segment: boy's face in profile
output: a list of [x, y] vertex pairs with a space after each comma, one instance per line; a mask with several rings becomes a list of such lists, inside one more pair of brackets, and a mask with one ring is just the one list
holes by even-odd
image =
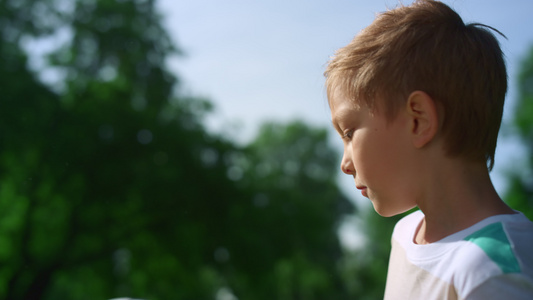
[[415, 206], [414, 199], [411, 195], [416, 182], [413, 172], [413, 164], [415, 157], [409, 134], [411, 123], [408, 115], [404, 112], [400, 111], [394, 120], [388, 122], [384, 114], [377, 109], [371, 110], [364, 104], [359, 105], [343, 97], [336, 96], [330, 99], [330, 105], [333, 125], [341, 136], [344, 144], [344, 152], [341, 164], [341, 168], [343, 172], [354, 177], [356, 188], [360, 190], [363, 195], [371, 200], [376, 211], [383, 216], [392, 216], [403, 212]]

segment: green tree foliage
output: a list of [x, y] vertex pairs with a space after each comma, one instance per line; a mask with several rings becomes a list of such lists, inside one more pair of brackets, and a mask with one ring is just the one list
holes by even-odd
[[533, 182], [531, 176], [533, 169], [533, 48], [531, 48], [528, 54], [523, 61], [518, 79], [518, 91], [517, 108], [515, 112], [514, 127], [525, 147], [527, 155], [524, 164], [525, 167], [510, 174], [510, 186], [505, 197], [505, 199], [512, 207], [525, 213], [529, 218], [533, 220]]
[[[242, 175], [239, 184], [253, 194], [253, 198], [246, 208], [235, 212], [246, 226], [240, 229], [242, 238], [248, 238], [250, 249], [242, 248], [233, 250], [238, 256], [236, 263], [246, 268], [256, 268], [264, 271], [262, 277], [245, 277], [235, 278], [236, 285], [246, 287], [243, 291], [243, 299], [342, 299], [346, 296], [341, 279], [338, 275], [337, 263], [341, 254], [335, 231], [339, 216], [351, 212], [351, 206], [336, 186], [335, 177], [337, 170], [336, 155], [328, 143], [326, 130], [311, 128], [298, 121], [285, 125], [270, 123], [263, 126], [257, 139], [245, 149], [245, 155], [238, 160]], [[253, 253], [252, 249], [261, 249], [263, 259], [257, 259], [245, 253]]]
[[[243, 149], [220, 136], [208, 133], [202, 125], [202, 117], [211, 109], [208, 101], [184, 97], [180, 92], [178, 80], [165, 67], [165, 59], [176, 51], [161, 24], [152, 1], [126, 1], [86, 0], [74, 2], [72, 9], [56, 10], [63, 1], [25, 1], [3, 0], [0, 4], [1, 43], [0, 90], [0, 299], [105, 299], [123, 296], [151, 299], [214, 299], [217, 293], [231, 291], [240, 299], [342, 299], [348, 297], [336, 266], [341, 253], [335, 230], [340, 216], [351, 210], [335, 183], [335, 154], [327, 144], [327, 132], [298, 122], [285, 125], [268, 124], [253, 143]], [[70, 28], [73, 39], [51, 56], [51, 62], [65, 77], [56, 93], [39, 82], [27, 66], [27, 55], [20, 49], [21, 40], [45, 37], [62, 28]]]
[[384, 218], [378, 215], [372, 207], [367, 210], [359, 213], [361, 224], [363, 224], [360, 229], [363, 235], [368, 239], [363, 246], [354, 251], [345, 253], [342, 263], [342, 272], [350, 294], [354, 299], [369, 300], [376, 300], [383, 299], [391, 247], [391, 237], [394, 226], [399, 219], [405, 215]]

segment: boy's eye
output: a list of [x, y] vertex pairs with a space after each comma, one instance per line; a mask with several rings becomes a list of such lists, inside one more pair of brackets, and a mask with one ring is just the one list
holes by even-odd
[[342, 137], [342, 139], [345, 139], [350, 140], [352, 138], [353, 134], [353, 130], [349, 130], [347, 131], [346, 131]]

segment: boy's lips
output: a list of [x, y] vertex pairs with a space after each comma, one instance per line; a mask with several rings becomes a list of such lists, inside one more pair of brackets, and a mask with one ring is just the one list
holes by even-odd
[[361, 190], [361, 193], [363, 196], [368, 198], [367, 189], [367, 187], [365, 186], [360, 185], [356, 185], [356, 188], [359, 190]]

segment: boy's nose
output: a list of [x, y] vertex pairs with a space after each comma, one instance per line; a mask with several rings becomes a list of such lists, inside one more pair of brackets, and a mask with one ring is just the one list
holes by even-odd
[[341, 162], [341, 168], [342, 172], [348, 175], [354, 175], [355, 171], [355, 169], [350, 159], [347, 159], [346, 155], [345, 154]]

